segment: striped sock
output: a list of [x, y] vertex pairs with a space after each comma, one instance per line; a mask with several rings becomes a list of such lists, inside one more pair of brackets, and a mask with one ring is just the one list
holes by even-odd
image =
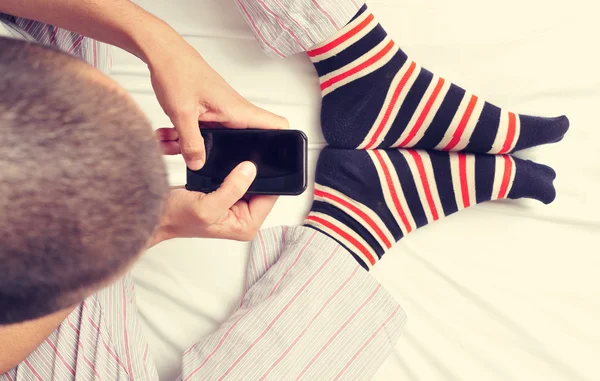
[[409, 147], [447, 151], [465, 151], [479, 153], [506, 153], [561, 140], [568, 128], [569, 122], [566, 117], [548, 118], [520, 115], [497, 107], [421, 67], [407, 56], [387, 34], [365, 5], [350, 23], [331, 38], [308, 52], [319, 74], [323, 100], [321, 115], [323, 134], [330, 145], [339, 148], [363, 149]]
[[336, 240], [348, 250], [364, 268], [370, 269], [394, 243], [409, 233], [422, 226], [475, 204], [491, 200], [507, 198], [532, 198], [547, 204], [555, 199], [555, 190], [552, 184], [556, 174], [550, 167], [505, 155], [468, 154], [406, 149], [371, 150], [352, 150], [325, 148], [320, 155], [317, 167], [314, 203], [304, 224], [322, 232]]

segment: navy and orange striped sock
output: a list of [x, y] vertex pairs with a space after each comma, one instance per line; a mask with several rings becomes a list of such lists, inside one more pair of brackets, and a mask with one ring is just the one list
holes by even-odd
[[491, 200], [507, 198], [532, 198], [547, 204], [555, 199], [555, 190], [552, 184], [556, 174], [550, 167], [505, 155], [470, 154], [406, 149], [366, 150], [352, 150], [325, 148], [320, 155], [317, 167], [314, 203], [304, 224], [327, 234], [346, 248], [364, 268], [370, 269], [394, 243], [409, 233], [420, 227], [475, 204]]
[[421, 67], [407, 56], [387, 34], [365, 5], [349, 24], [328, 40], [308, 51], [320, 78], [323, 99], [321, 115], [322, 130], [327, 141], [332, 147], [365, 149], [405, 147], [449, 151], [460, 151], [480, 153], [507, 153], [534, 146], [559, 141], [567, 131], [570, 122], [565, 116], [548, 118], [520, 115], [497, 107]]

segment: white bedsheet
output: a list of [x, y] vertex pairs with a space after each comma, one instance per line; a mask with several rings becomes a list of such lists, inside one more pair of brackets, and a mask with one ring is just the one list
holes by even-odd
[[[529, 150], [518, 155], [553, 166], [558, 173], [556, 202], [548, 207], [532, 201], [487, 203], [419, 230], [402, 241], [377, 266], [373, 274], [402, 304], [409, 316], [406, 332], [375, 380], [528, 380], [600, 381], [600, 200], [600, 161], [597, 154], [600, 137], [600, 69], [598, 7], [594, 0], [551, 2], [543, 0], [507, 0], [502, 2], [410, 0], [381, 0], [368, 3], [397, 42], [419, 63], [494, 102], [521, 112], [544, 115], [568, 114], [573, 126], [562, 143]], [[246, 244], [211, 240], [181, 240], [164, 243], [150, 251], [135, 269], [139, 306], [153, 354], [163, 380], [171, 380], [178, 374], [180, 354], [192, 343], [213, 330], [229, 315], [241, 296], [246, 260]], [[278, 62], [263, 56], [232, 1], [214, 0], [144, 1], [140, 4], [164, 19], [181, 32], [234, 87], [254, 103], [288, 117], [293, 128], [305, 130], [310, 139], [311, 170], [323, 142], [318, 123], [319, 99], [316, 75], [307, 59], [301, 56]], [[127, 53], [116, 52], [113, 77], [129, 90], [157, 127], [171, 125], [154, 98], [146, 68]], [[265, 225], [299, 224], [311, 203], [311, 189], [299, 198], [282, 198]], [[172, 182], [177, 185], [185, 182], [185, 170], [182, 160], [167, 159]]]

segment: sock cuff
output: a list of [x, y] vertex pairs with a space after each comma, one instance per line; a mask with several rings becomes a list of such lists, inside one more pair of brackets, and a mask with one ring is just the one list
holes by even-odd
[[[375, 265], [379, 258], [374, 248], [366, 241], [367, 235], [362, 236], [355, 231], [356, 226], [348, 226], [347, 222], [354, 221], [347, 216], [340, 218], [336, 214], [341, 214], [334, 208], [325, 206], [323, 212], [311, 211], [304, 222], [304, 226], [312, 228], [333, 239], [351, 254], [358, 263], [367, 271]], [[342, 218], [345, 222], [341, 222]]]
[[319, 62], [332, 57], [357, 42], [365, 36], [379, 24], [372, 13], [368, 10], [365, 4], [353, 19], [337, 33], [326, 40], [308, 50], [307, 53], [313, 63]]

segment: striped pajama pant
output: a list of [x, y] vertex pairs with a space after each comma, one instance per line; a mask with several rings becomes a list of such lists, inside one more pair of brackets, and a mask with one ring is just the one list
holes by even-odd
[[[183, 355], [181, 380], [369, 380], [390, 352], [398, 338], [405, 320], [404, 312], [388, 293], [336, 242], [315, 230], [304, 227], [278, 227], [261, 231], [251, 245], [245, 293], [239, 307], [217, 331], [194, 344]], [[0, 381], [109, 380], [158, 380], [157, 372], [137, 315], [134, 286], [130, 276], [126, 276], [117, 282], [87, 299], [73, 311], [61, 325], [20, 365], [0, 377]]]

